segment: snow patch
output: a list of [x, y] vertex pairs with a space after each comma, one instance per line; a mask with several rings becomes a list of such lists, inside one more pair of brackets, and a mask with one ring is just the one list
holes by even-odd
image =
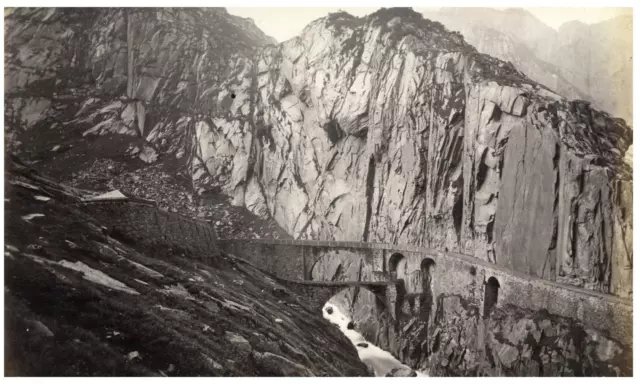
[[19, 252], [19, 249], [11, 245], [7, 244], [5, 244], [5, 247], [10, 251], [15, 252]]
[[22, 219], [28, 222], [29, 222], [34, 218], [39, 217], [43, 217], [46, 215], [38, 213], [33, 213], [35, 214], [30, 214], [22, 216]]
[[16, 180], [12, 180], [8, 182], [12, 183], [11, 184], [24, 187], [30, 189], [37, 190], [35, 191], [40, 191], [40, 187], [39, 189], [38, 187], [21, 181]]
[[127, 199], [127, 197], [118, 190], [114, 190], [109, 192], [96, 196], [84, 198], [83, 201], [108, 200], [120, 200]]
[[67, 268], [84, 273], [84, 279], [114, 289], [136, 295], [138, 295], [138, 292], [130, 288], [121, 282], [112, 278], [100, 271], [93, 269], [80, 261], [73, 263], [63, 260], [58, 263]]

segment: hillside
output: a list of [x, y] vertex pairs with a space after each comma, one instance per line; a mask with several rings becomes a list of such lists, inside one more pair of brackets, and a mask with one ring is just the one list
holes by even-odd
[[130, 238], [107, 234], [100, 221], [87, 215], [78, 199], [84, 192], [54, 182], [17, 163], [9, 162], [5, 176], [5, 376], [356, 376], [368, 374], [351, 343], [319, 313], [311, 313], [306, 307], [303, 299], [289, 292], [259, 270], [230, 255], [223, 254], [206, 262], [194, 260], [187, 250], [166, 246], [152, 247], [134, 242]]

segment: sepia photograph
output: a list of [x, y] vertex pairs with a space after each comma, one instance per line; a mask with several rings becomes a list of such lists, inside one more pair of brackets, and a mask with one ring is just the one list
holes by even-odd
[[107, 3], [4, 8], [4, 177], [3, 181], [4, 377], [413, 377], [424, 380], [440, 377], [633, 377], [633, 7], [628, 6], [492, 6], [489, 1], [460, 7], [440, 1], [405, 7], [348, 2], [340, 8], [326, 5], [198, 4], [112, 6]]

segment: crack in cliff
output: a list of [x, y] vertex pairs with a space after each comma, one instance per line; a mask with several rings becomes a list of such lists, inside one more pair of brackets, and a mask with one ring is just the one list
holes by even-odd
[[556, 279], [557, 246], [558, 238], [559, 215], [558, 208], [559, 210], [560, 190], [560, 173], [559, 166], [560, 154], [561, 148], [557, 141], [555, 144], [555, 151], [553, 159], [553, 169], [556, 175], [554, 186], [553, 222], [553, 227], [552, 236], [547, 251], [547, 255], [543, 264], [540, 275], [545, 278], [545, 271], [548, 264], [549, 270], [547, 276], [551, 281]]
[[373, 199], [375, 176], [375, 161], [373, 156], [371, 156], [369, 162], [366, 183], [366, 213], [363, 234], [363, 242], [367, 242], [369, 238], [370, 224], [372, 212]]

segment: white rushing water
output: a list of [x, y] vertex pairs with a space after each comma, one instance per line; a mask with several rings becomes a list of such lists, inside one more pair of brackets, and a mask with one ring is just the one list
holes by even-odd
[[[376, 376], [384, 376], [395, 368], [410, 368], [399, 361], [390, 353], [376, 346], [369, 342], [359, 333], [352, 329], [348, 329], [347, 326], [351, 320], [348, 316], [344, 314], [334, 305], [327, 303], [323, 309], [323, 315], [325, 319], [339, 326], [344, 335], [353, 343], [357, 350], [360, 360], [373, 369]], [[416, 371], [417, 376], [428, 376], [428, 374]], [[333, 310], [332, 314], [328, 314], [326, 308], [331, 306]], [[357, 345], [362, 343], [366, 343], [366, 347]]]

